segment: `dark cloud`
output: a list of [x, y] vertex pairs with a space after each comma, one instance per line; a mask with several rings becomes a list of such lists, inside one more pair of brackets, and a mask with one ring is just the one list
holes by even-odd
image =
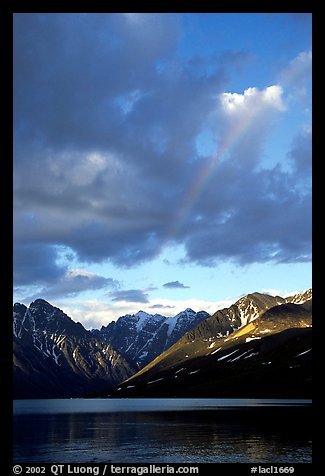
[[[81, 270], [75, 269], [67, 271], [64, 275], [61, 275], [55, 279], [51, 279], [48, 275], [44, 280], [46, 282], [45, 286], [34, 286], [37, 282], [33, 276], [31, 277], [29, 282], [26, 283], [27, 289], [31, 289], [32, 293], [23, 297], [24, 301], [30, 302], [38, 298], [49, 299], [54, 299], [62, 297], [69, 297], [76, 296], [85, 291], [104, 289], [110, 288], [116, 289], [119, 285], [118, 281]], [[29, 287], [30, 283], [35, 284], [31, 288]], [[21, 294], [18, 286], [17, 293]], [[35, 292], [35, 287], [38, 290]]]
[[120, 290], [108, 293], [108, 295], [113, 302], [118, 302], [122, 301], [126, 302], [143, 303], [148, 303], [149, 301], [148, 294], [145, 292], [141, 290], [132, 289], [130, 290]]
[[311, 159], [312, 149], [312, 134], [311, 129], [305, 128], [300, 134], [295, 137], [293, 142], [292, 147], [288, 154], [294, 169], [294, 175], [299, 184], [303, 181], [310, 187], [311, 185], [311, 181], [312, 163]]
[[148, 307], [151, 309], [174, 309], [175, 307], [175, 306], [159, 304], [155, 304]]
[[56, 261], [57, 259], [57, 249], [55, 246], [36, 242], [30, 243], [21, 243], [15, 247], [13, 257], [13, 268], [14, 272], [13, 277], [16, 286], [30, 285], [31, 283], [37, 285], [43, 285], [46, 283], [51, 283], [56, 282], [63, 278], [67, 271], [67, 267], [59, 265]]
[[[188, 260], [211, 266], [220, 260], [232, 260], [241, 264], [256, 262], [302, 262], [311, 260], [311, 178], [309, 173], [311, 158], [311, 147], [310, 132], [303, 131], [294, 141], [289, 155], [294, 161], [294, 171], [285, 172], [279, 165], [269, 170], [251, 171], [234, 175], [229, 171], [224, 171], [223, 176], [231, 175], [231, 180], [220, 184], [214, 195], [214, 203], [222, 203], [221, 207], [216, 207], [208, 211], [209, 219], [204, 221], [204, 226], [200, 226], [200, 221], [196, 225], [192, 219], [183, 231]], [[232, 188], [233, 197], [227, 195], [227, 188]], [[213, 201], [213, 194], [209, 198]]]
[[115, 288], [119, 284], [115, 280], [94, 274], [85, 274], [79, 270], [73, 270], [68, 273], [58, 281], [39, 290], [37, 294], [29, 297], [28, 300], [31, 301], [38, 297], [49, 298], [56, 298], [64, 296], [68, 297], [75, 296], [85, 291], [102, 289]]
[[[105, 277], [79, 269], [69, 269], [67, 265], [60, 263], [60, 247], [53, 245], [34, 243], [26, 243], [15, 246], [14, 253], [14, 273], [13, 278], [16, 288], [17, 294], [21, 294], [18, 288], [25, 285], [31, 294], [22, 296], [26, 302], [30, 302], [39, 297], [46, 299], [50, 299], [65, 296], [75, 296], [85, 291], [111, 288], [116, 289], [119, 285], [119, 281]], [[68, 253], [68, 257], [73, 258], [73, 255]]]
[[110, 14], [93, 14], [89, 15], [77, 14], [34, 15], [15, 14], [14, 21], [15, 112], [16, 122], [21, 134], [47, 140], [47, 144], [56, 148], [60, 146], [93, 147], [95, 142], [97, 147], [111, 145], [112, 139], [114, 144], [121, 144], [124, 140], [118, 132], [123, 118], [122, 111], [116, 105], [116, 98], [122, 98], [137, 89], [150, 84], [154, 73], [154, 62], [168, 54], [178, 34], [177, 26], [171, 16], [140, 15], [134, 21], [126, 15]]
[[185, 289], [190, 287], [188, 286], [187, 286], [177, 280], [177, 281], [168, 282], [164, 284], [163, 283], [163, 287], [165, 287], [171, 289]]
[[[103, 262], [108, 260], [120, 266], [129, 267], [152, 259], [169, 243], [184, 244], [188, 260], [209, 265], [219, 260], [232, 259], [240, 263], [263, 261], [301, 261], [310, 257], [310, 147], [306, 135], [296, 139], [288, 158], [292, 165], [290, 171], [280, 167], [262, 171], [258, 167], [269, 128], [281, 112], [275, 100], [267, 102], [262, 92], [251, 95], [248, 109], [231, 116], [223, 110], [219, 98], [226, 89], [229, 71], [242, 68], [253, 59], [247, 51], [228, 52], [208, 63], [207, 57], [180, 61], [176, 54], [181, 34], [181, 26], [177, 15], [123, 14], [14, 14], [14, 209], [15, 275], [16, 285], [35, 283], [46, 288], [52, 282], [57, 291], [65, 284], [68, 294], [79, 288], [76, 280], [69, 286], [66, 280], [68, 268], [58, 262], [57, 247], [69, 247], [82, 262]], [[204, 130], [209, 130], [219, 146], [239, 128], [240, 122], [255, 106], [260, 112], [240, 140], [228, 144], [227, 152], [216, 162], [216, 156], [200, 156], [196, 140]], [[130, 290], [111, 294], [113, 300], [129, 300], [133, 302], [148, 302], [145, 292]], [[191, 195], [204, 171], [209, 172], [198, 194]], [[99, 287], [113, 284], [97, 279], [82, 284]]]

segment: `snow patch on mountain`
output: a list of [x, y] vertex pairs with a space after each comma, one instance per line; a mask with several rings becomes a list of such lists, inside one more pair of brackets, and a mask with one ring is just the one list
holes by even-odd
[[155, 316], [153, 316], [143, 311], [140, 311], [135, 314], [136, 319], [136, 329], [139, 333], [151, 318], [155, 318]]
[[157, 314], [152, 315], [145, 312], [141, 311], [133, 315], [125, 315], [98, 330], [93, 330], [92, 332], [102, 338], [107, 342], [112, 344], [118, 351], [130, 358], [135, 362], [142, 367], [151, 361], [162, 352], [172, 345], [188, 331], [210, 315], [204, 311], [196, 312], [188, 308], [173, 317], [167, 317]]
[[233, 354], [237, 352], [238, 351], [236, 348], [236, 350], [219, 358], [219, 359], [216, 360], [221, 361], [229, 357]]
[[286, 302], [290, 302], [294, 304], [302, 304], [312, 299], [312, 289], [308, 289], [308, 290], [301, 292], [295, 294], [286, 298]]
[[43, 300], [39, 299], [30, 304], [29, 308], [16, 302], [13, 311], [14, 364], [14, 394], [19, 398], [41, 398], [49, 396], [55, 398], [70, 396], [80, 396], [88, 392], [112, 387], [129, 377], [136, 369], [109, 345], [85, 329], [80, 323], [76, 323], [62, 311]]
[[245, 342], [249, 342], [254, 340], [261, 339], [261, 337], [257, 336], [250, 336], [252, 337], [247, 337], [245, 340]]

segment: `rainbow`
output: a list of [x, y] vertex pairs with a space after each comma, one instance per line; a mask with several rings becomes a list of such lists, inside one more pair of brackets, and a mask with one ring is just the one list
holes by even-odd
[[[271, 86], [263, 91], [258, 91], [254, 88], [250, 88], [244, 92], [244, 95], [233, 95], [229, 94], [229, 98], [233, 96], [240, 98], [242, 103], [244, 102], [245, 96], [261, 95], [260, 99], [251, 101], [249, 107], [242, 104], [242, 111], [239, 104], [239, 113], [231, 127], [224, 133], [215, 153], [213, 155], [210, 160], [204, 162], [199, 173], [192, 182], [183, 195], [177, 207], [172, 221], [163, 240], [160, 250], [169, 242], [176, 238], [179, 232], [189, 216], [191, 210], [206, 187], [215, 170], [229, 152], [249, 133], [256, 127], [256, 123], [266, 110], [273, 108], [273, 110], [283, 110], [283, 105], [281, 101], [282, 88], [279, 86]], [[229, 118], [233, 114], [231, 101], [228, 106]]]

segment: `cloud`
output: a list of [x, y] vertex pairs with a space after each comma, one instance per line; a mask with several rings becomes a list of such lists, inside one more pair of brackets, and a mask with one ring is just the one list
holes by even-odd
[[190, 286], [187, 286], [182, 283], [178, 281], [171, 281], [173, 282], [168, 282], [164, 284], [163, 283], [163, 287], [171, 289], [183, 289], [190, 288]]
[[221, 103], [224, 111], [229, 114], [256, 114], [256, 109], [263, 109], [263, 107], [267, 106], [281, 111], [285, 109], [282, 98], [282, 89], [280, 85], [272, 85], [260, 91], [255, 87], [251, 87], [245, 90], [243, 94], [235, 93], [222, 93], [220, 96]]
[[[54, 283], [53, 292], [77, 293], [79, 289], [102, 289], [114, 283], [99, 278], [71, 277], [69, 266], [58, 261], [58, 248], [67, 246], [75, 253], [76, 259], [84, 263], [110, 263], [127, 268], [151, 260], [170, 244], [183, 244], [188, 261], [212, 266], [219, 260], [233, 260], [237, 263], [280, 261], [292, 262], [310, 259], [310, 150], [306, 136], [296, 139], [287, 157], [292, 166], [290, 171], [280, 166], [275, 158], [273, 168], [261, 170], [260, 164], [268, 134], [276, 120], [285, 114], [286, 103], [281, 83], [260, 89], [252, 85], [243, 91], [229, 91], [229, 72], [233, 65], [243, 67], [249, 56], [244, 52], [228, 52], [211, 62], [211, 58], [182, 59], [177, 53], [182, 32], [179, 17], [174, 15], [74, 14], [14, 14], [14, 236], [15, 280], [17, 285], [35, 284], [49, 290]], [[113, 300], [148, 303], [148, 297], [145, 291], [131, 289], [110, 294]], [[198, 137], [208, 130], [215, 148], [205, 154], [197, 148]], [[298, 69], [308, 62], [308, 55], [299, 57], [288, 68], [288, 73]]]
[[294, 139], [292, 145], [292, 147], [288, 153], [289, 158], [293, 167], [296, 179], [297, 180], [305, 182], [310, 186], [311, 184], [312, 160], [311, 162], [312, 150], [312, 129], [309, 127], [304, 127]]
[[304, 107], [305, 112], [310, 113], [312, 108], [312, 98], [311, 94], [312, 84], [312, 50], [300, 52], [296, 57], [292, 59], [288, 65], [281, 71], [279, 76], [280, 80], [288, 94], [288, 101], [293, 104], [297, 104], [298, 108]]
[[282, 82], [287, 83], [293, 85], [296, 91], [305, 90], [305, 86], [308, 81], [311, 80], [312, 70], [312, 51], [302, 51], [294, 58], [290, 62], [287, 67], [282, 70], [280, 74], [280, 78]]
[[263, 90], [253, 87], [245, 89], [243, 93], [222, 92], [219, 96], [218, 108], [216, 109], [215, 118], [218, 128], [215, 127], [214, 135], [218, 138], [216, 150], [216, 162], [219, 163], [227, 159], [229, 168], [236, 164], [236, 173], [239, 174], [239, 168], [245, 167], [247, 172], [250, 167], [249, 173], [254, 168], [261, 159], [265, 142], [275, 120], [279, 118], [284, 112], [286, 108], [283, 97], [283, 90], [280, 85], [276, 84], [267, 87]]
[[109, 287], [115, 288], [119, 285], [118, 281], [98, 275], [94, 273], [89, 272], [82, 269], [70, 269], [66, 274], [61, 284], [62, 290], [59, 289], [61, 285], [57, 285], [57, 289], [52, 292], [58, 293], [58, 291], [63, 292], [67, 294], [72, 295], [79, 293], [84, 290], [99, 289]]
[[132, 289], [130, 290], [120, 290], [108, 293], [108, 295], [114, 303], [115, 302], [121, 302], [142, 303], [148, 303], [149, 301], [148, 294], [142, 290]]
[[[176, 19], [171, 15], [138, 14], [136, 18], [141, 21], [143, 27], [139, 28], [139, 22], [130, 22], [128, 16], [116, 14], [57, 14], [53, 15], [31, 14], [15, 14], [14, 19], [15, 40], [14, 45], [15, 83], [15, 110], [16, 124], [21, 127], [19, 134], [26, 136], [31, 134], [34, 139], [45, 139], [47, 145], [54, 147], [73, 147], [92, 148], [95, 142], [98, 147], [122, 144], [125, 139], [118, 133], [122, 117], [120, 108], [116, 106], [115, 99], [136, 90], [148, 89], [155, 74], [155, 61], [168, 55], [178, 38], [179, 31]], [[26, 122], [26, 117], [32, 110], [33, 112]]]
[[46, 243], [38, 243], [35, 239], [35, 242], [23, 242], [23, 241], [15, 246], [13, 256], [13, 266], [14, 272], [13, 277], [16, 286], [21, 286], [33, 284], [39, 285], [56, 282], [64, 278], [67, 268], [66, 266], [59, 265], [56, 260], [58, 255], [57, 247]]
[[277, 289], [269, 288], [265, 288], [261, 290], [261, 292], [272, 296], [282, 296], [281, 291]]
[[[285, 171], [279, 163], [270, 169], [253, 170], [247, 171], [245, 161], [240, 161], [235, 174], [229, 162], [224, 164], [221, 176], [223, 180], [217, 181], [218, 186], [205, 197], [206, 202], [200, 204], [206, 215], [202, 220], [205, 226], [201, 226], [201, 220], [188, 222], [183, 231], [183, 239], [186, 247], [187, 259], [208, 266], [214, 265], [219, 261], [228, 260], [243, 264], [258, 262], [305, 262], [311, 260], [311, 131], [304, 129], [294, 138], [289, 156], [294, 168], [290, 171]], [[209, 208], [209, 202], [215, 205]]]
[[24, 301], [28, 301], [30, 302], [40, 297], [44, 299], [52, 299], [60, 297], [74, 297], [86, 291], [111, 288], [115, 288], [119, 286], [118, 281], [108, 278], [80, 269], [69, 269], [65, 274], [54, 280], [49, 284], [49, 279], [47, 276], [47, 284], [43, 287], [39, 287], [36, 293], [26, 297], [25, 295]]
[[[107, 326], [111, 321], [115, 321], [120, 317], [129, 314], [134, 314], [139, 311], [139, 303], [118, 302], [108, 303], [105, 301], [84, 299], [82, 300], [74, 300], [74, 302], [69, 302], [57, 300], [50, 302], [54, 305], [62, 309], [65, 313], [76, 321], [81, 322], [87, 329], [96, 328], [103, 326]], [[220, 309], [228, 307], [240, 297], [237, 297], [232, 300], [213, 301], [209, 301], [194, 299], [182, 300], [154, 299], [147, 303], [142, 303], [141, 308], [144, 312], [152, 313], [156, 309], [160, 309], [160, 313], [167, 317], [172, 317], [188, 308], [190, 308], [197, 312], [203, 310], [211, 314]]]
[[155, 304], [148, 307], [151, 309], [174, 309], [175, 307], [175, 306], [159, 304]]

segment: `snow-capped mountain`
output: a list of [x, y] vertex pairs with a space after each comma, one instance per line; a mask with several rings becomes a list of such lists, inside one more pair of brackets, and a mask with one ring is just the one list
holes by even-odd
[[197, 326], [183, 336], [183, 341], [192, 341], [198, 339], [213, 339], [227, 336], [256, 319], [269, 309], [278, 305], [288, 303], [300, 304], [311, 301], [312, 297], [312, 289], [284, 298], [279, 296], [274, 296], [257, 292], [249, 294], [241, 298], [235, 303], [228, 308], [219, 310], [211, 316], [204, 320]]
[[94, 334], [113, 346], [118, 351], [142, 367], [148, 363], [178, 340], [183, 334], [203, 320], [210, 316], [206, 311], [196, 312], [189, 308], [173, 317], [167, 317], [157, 314], [153, 315], [140, 311], [133, 315], [125, 315], [103, 327], [99, 330], [93, 330]]
[[296, 304], [301, 304], [311, 300], [312, 298], [312, 289], [308, 289], [308, 290], [293, 295], [286, 298], [286, 302], [290, 302]]
[[[111, 395], [122, 397], [191, 397], [200, 398], [204, 397], [219, 398], [224, 397], [311, 398], [312, 318], [312, 300], [307, 298], [312, 294], [305, 294], [306, 301], [298, 305], [285, 299], [283, 303], [274, 305], [247, 323], [223, 337], [213, 334], [199, 334], [197, 329], [191, 334], [194, 339], [182, 338], [136, 374], [115, 389]], [[260, 304], [270, 303], [269, 297], [259, 297]], [[251, 309], [252, 295], [248, 295], [246, 301]], [[227, 311], [223, 310], [222, 316], [226, 317]], [[202, 326], [206, 321], [197, 326]]]
[[285, 299], [281, 297], [255, 292], [247, 295], [241, 298], [235, 303], [229, 307], [217, 311], [211, 316], [204, 320], [194, 328], [183, 336], [184, 342], [205, 339], [211, 339], [220, 338], [228, 335], [258, 318], [264, 312], [268, 309], [276, 305], [286, 303]]
[[105, 343], [83, 327], [80, 323], [76, 323], [59, 309], [41, 299], [37, 299], [28, 308], [24, 305], [16, 303], [13, 310], [14, 362], [14, 397], [18, 398], [27, 397], [52, 397], [79, 396], [118, 384], [135, 372], [135, 368], [109, 344]]
[[[277, 356], [288, 355], [287, 349], [292, 348], [289, 368], [295, 369], [295, 355], [301, 355], [306, 363], [304, 381], [309, 378], [311, 316], [312, 312], [312, 291], [308, 290], [285, 298], [258, 293], [247, 294], [230, 307], [218, 311], [211, 316], [204, 311], [197, 312], [187, 309], [173, 317], [165, 317], [158, 314], [152, 315], [142, 311], [132, 315], [123, 316], [99, 330], [88, 331], [79, 323], [75, 322], [63, 312], [42, 299], [38, 299], [28, 306], [16, 303], [13, 310], [14, 390], [14, 398], [41, 398], [74, 397], [92, 394], [108, 394], [120, 384], [124, 395], [129, 396], [133, 377], [150, 385], [163, 379], [160, 374], [171, 367], [174, 371], [170, 377], [179, 382], [178, 395], [185, 395], [189, 381], [180, 379], [183, 369], [188, 368], [187, 376], [203, 375], [202, 365], [206, 367], [206, 378], [222, 382], [229, 368], [228, 363], [239, 362], [235, 366], [237, 370], [251, 372], [246, 364], [253, 361], [259, 352], [264, 355], [266, 350]], [[201, 396], [200, 389], [197, 384], [192, 395]], [[290, 377], [294, 373], [284, 370], [283, 379]], [[271, 360], [268, 353], [259, 364], [268, 365], [265, 359]], [[162, 395], [170, 395], [169, 389], [165, 386]], [[222, 373], [215, 374], [216, 361]], [[214, 395], [211, 389], [206, 391], [205, 395]], [[272, 374], [271, 382], [276, 382], [276, 375]]]

